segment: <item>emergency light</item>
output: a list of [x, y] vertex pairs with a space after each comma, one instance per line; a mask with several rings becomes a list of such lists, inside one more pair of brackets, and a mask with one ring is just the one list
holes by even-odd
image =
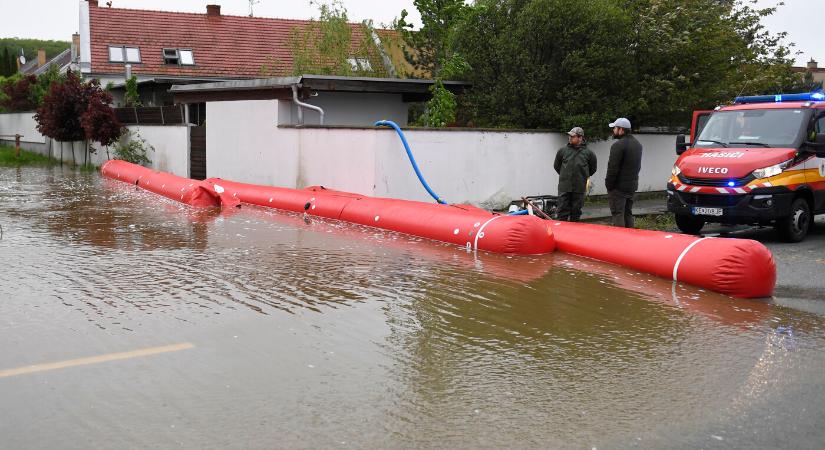
[[764, 95], [756, 96], [748, 96], [736, 97], [734, 101], [735, 104], [766, 103], [796, 102], [813, 101], [821, 101], [825, 100], [825, 93], [820, 91], [806, 93], [790, 94]]

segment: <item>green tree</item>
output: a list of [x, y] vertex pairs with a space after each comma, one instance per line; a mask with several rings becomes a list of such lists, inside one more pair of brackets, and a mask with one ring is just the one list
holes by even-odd
[[51, 87], [54, 83], [61, 83], [66, 79], [66, 75], [59, 72], [59, 68], [52, 64], [45, 72], [37, 76], [38, 82], [33, 86], [33, 90], [32, 94], [37, 105], [41, 105], [46, 94], [50, 91]]
[[414, 30], [413, 24], [406, 22], [408, 14], [407, 10], [402, 10], [400, 18], [395, 22], [394, 27], [401, 35], [405, 44], [404, 53], [407, 60], [417, 72], [427, 77], [438, 77], [444, 64], [451, 59], [455, 49], [454, 43], [458, 26], [470, 10], [464, 0], [414, 0], [414, 4], [421, 16], [422, 26], [420, 30]]
[[692, 109], [711, 107], [730, 100], [738, 94], [778, 92], [791, 88], [800, 78], [791, 71], [790, 49], [781, 44], [784, 34], [770, 34], [762, 24], [762, 19], [774, 12], [774, 8], [757, 8], [751, 0], [480, 0], [466, 12], [453, 33], [452, 51], [462, 54], [473, 69], [467, 73], [474, 89], [464, 98], [463, 111], [477, 125], [515, 127], [565, 129], [575, 125], [583, 126], [591, 136], [608, 134], [607, 123], [618, 116], [628, 116], [636, 125], [655, 126], [687, 125]]
[[[27, 59], [35, 58], [39, 49], [45, 50], [47, 59], [53, 58], [70, 47], [71, 43], [67, 41], [43, 40], [18, 38], [0, 38], [0, 48], [7, 48], [13, 57], [19, 56], [22, 49]], [[16, 72], [16, 64], [14, 68]]]
[[424, 112], [416, 122], [417, 124], [430, 127], [445, 127], [456, 122], [457, 116], [458, 101], [457, 96], [446, 88], [443, 83], [444, 80], [458, 78], [462, 78], [468, 73], [471, 68], [465, 59], [459, 53], [454, 53], [450, 59], [441, 64], [441, 68], [438, 75], [435, 79], [434, 84], [430, 86], [431, 99], [426, 102]]
[[649, 125], [669, 126], [688, 123], [693, 109], [711, 108], [740, 94], [754, 94], [785, 91], [793, 86], [797, 77], [791, 70], [790, 49], [780, 44], [786, 33], [770, 34], [761, 22], [763, 18], [775, 12], [775, 8], [754, 8], [752, 1], [683, 0], [630, 0], [626, 9], [632, 23], [633, 32], [630, 51], [635, 69], [635, 105], [633, 113], [639, 122]]
[[301, 75], [305, 74], [384, 77], [389, 75], [384, 66], [380, 50], [372, 38], [374, 31], [370, 22], [366, 21], [360, 24], [351, 24], [348, 19], [347, 10], [339, 0], [333, 0], [330, 4], [310, 2], [319, 8], [319, 20], [313, 20], [306, 24], [293, 27], [289, 40], [293, 61], [290, 67], [286, 62], [276, 58], [269, 58], [260, 71], [263, 76]]
[[134, 74], [125, 82], [125, 105], [128, 107], [138, 107], [142, 106], [140, 99], [138, 89], [137, 78]]
[[476, 125], [498, 127], [566, 129], [574, 124], [592, 129], [602, 128], [621, 111], [627, 111], [631, 102], [627, 97], [627, 88], [633, 77], [633, 69], [628, 56], [630, 23], [623, 10], [611, 0], [494, 0], [478, 2], [459, 26], [456, 45], [472, 67], [469, 80], [474, 84], [463, 105]]
[[4, 47], [2, 52], [0, 55], [0, 77], [8, 77], [12, 75], [16, 72], [16, 67], [9, 51], [8, 47]]

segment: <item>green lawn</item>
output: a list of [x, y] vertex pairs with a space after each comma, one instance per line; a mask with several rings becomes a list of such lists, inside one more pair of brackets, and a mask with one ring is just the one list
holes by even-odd
[[50, 160], [45, 156], [35, 153], [23, 150], [21, 150], [19, 158], [16, 156], [14, 147], [2, 145], [0, 145], [0, 166], [9, 167], [29, 166], [33, 165], [42, 166], [57, 164], [55, 160]]

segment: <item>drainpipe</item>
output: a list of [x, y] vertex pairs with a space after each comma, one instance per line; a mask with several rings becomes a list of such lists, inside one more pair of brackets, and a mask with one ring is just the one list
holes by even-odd
[[306, 103], [300, 101], [298, 97], [298, 92], [297, 85], [292, 85], [293, 101], [298, 106], [298, 110], [299, 118], [298, 117], [299, 124], [303, 125], [303, 108], [305, 108], [317, 111], [320, 115], [320, 124], [324, 126], [324, 113], [323, 109], [317, 106]]

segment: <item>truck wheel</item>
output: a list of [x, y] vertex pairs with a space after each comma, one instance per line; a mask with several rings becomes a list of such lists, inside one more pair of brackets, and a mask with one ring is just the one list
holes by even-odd
[[683, 233], [690, 234], [698, 234], [706, 223], [703, 219], [694, 216], [688, 215], [676, 215], [675, 217], [677, 226]]
[[811, 220], [810, 208], [807, 201], [801, 198], [796, 198], [791, 205], [791, 214], [781, 219], [777, 220], [775, 227], [779, 233], [782, 239], [788, 242], [800, 242], [805, 238], [810, 228]]

